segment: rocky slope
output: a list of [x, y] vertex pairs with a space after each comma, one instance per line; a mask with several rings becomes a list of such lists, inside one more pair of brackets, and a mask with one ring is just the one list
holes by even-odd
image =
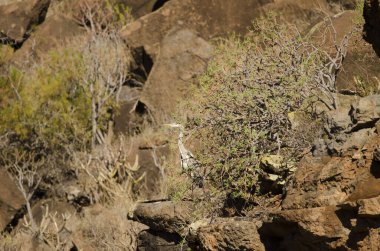
[[151, 230], [166, 233], [176, 233], [180, 236], [186, 236], [190, 243], [195, 249], [208, 250], [376, 250], [379, 244], [379, 205], [380, 185], [379, 174], [377, 170], [380, 166], [378, 152], [379, 142], [380, 96], [375, 95], [364, 98], [360, 98], [340, 96], [342, 108], [329, 114], [331, 138], [317, 141], [310, 152], [306, 154], [298, 165], [295, 175], [291, 182], [285, 186], [285, 192], [280, 207], [275, 209], [267, 209], [259, 212], [255, 210], [243, 217], [209, 219], [192, 222], [191, 205], [162, 202], [158, 202], [154, 204], [141, 204], [135, 211], [135, 219], [149, 226]]
[[[131, 249], [147, 250], [182, 250], [189, 247], [195, 250], [379, 250], [380, 240], [380, 95], [358, 97], [352, 87], [356, 76], [366, 74], [380, 77], [379, 42], [380, 25], [377, 0], [366, 0], [364, 10], [364, 38], [358, 37], [355, 45], [350, 46], [344, 70], [338, 74], [338, 86], [342, 93], [352, 95], [339, 95], [339, 109], [327, 113], [327, 137], [317, 140], [311, 149], [306, 149], [293, 178], [285, 184], [280, 184], [284, 191], [274, 197], [270, 207], [258, 205], [243, 216], [223, 217], [195, 220], [194, 213], [196, 205], [191, 201], [169, 202], [162, 188], [165, 183], [162, 170], [156, 162], [156, 155], [169, 156], [174, 153], [167, 144], [167, 139], [150, 138], [146, 140], [136, 137], [130, 155], [140, 157], [140, 172], [145, 174], [140, 192], [140, 202], [130, 216], [122, 207], [116, 212], [98, 205], [90, 205], [84, 191], [84, 185], [74, 179], [70, 179], [63, 184], [55, 185], [56, 197], [34, 200], [35, 215], [42, 215], [41, 205], [49, 205], [51, 211], [63, 212], [68, 210], [73, 215], [64, 233], [71, 250], [97, 250], [96, 244], [86, 242], [82, 222], [104, 218], [113, 224], [97, 226], [104, 231], [122, 231], [119, 237], [130, 236]], [[333, 15], [346, 9], [353, 9], [355, 1], [259, 0], [209, 0], [192, 0], [144, 1], [124, 0], [131, 7], [135, 20], [122, 29], [121, 36], [134, 51], [134, 77], [123, 86], [120, 97], [122, 110], [115, 118], [115, 133], [128, 133], [139, 131], [170, 121], [172, 113], [176, 111], [178, 102], [189, 95], [189, 91], [196, 85], [197, 79], [205, 70], [213, 54], [213, 40], [234, 33], [244, 37], [252, 20], [270, 11], [280, 11], [284, 22], [296, 23], [302, 33], [307, 33], [327, 15]], [[0, 4], [0, 42], [14, 51], [9, 63], [17, 65], [41, 60], [48, 50], [64, 45], [69, 40], [85, 34], [85, 30], [76, 20], [65, 13], [49, 12], [56, 1], [34, 0]], [[26, 212], [22, 195], [5, 170], [0, 170], [0, 229], [10, 232]], [[332, 18], [339, 36], [343, 36], [353, 24], [354, 11], [346, 11]], [[50, 250], [45, 245], [22, 236], [25, 240], [22, 246], [23, 250]]]

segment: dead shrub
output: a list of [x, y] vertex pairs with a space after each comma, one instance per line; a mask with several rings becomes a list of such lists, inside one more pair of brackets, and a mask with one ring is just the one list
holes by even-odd
[[123, 137], [121, 137], [112, 144], [103, 144], [98, 146], [90, 153], [86, 152], [82, 153], [73, 153], [74, 158], [71, 163], [72, 167], [76, 169], [78, 174], [80, 174], [79, 180], [86, 185], [86, 193], [90, 195], [92, 203], [99, 203], [107, 205], [111, 205], [116, 202], [125, 204], [129, 206], [133, 204], [135, 199], [132, 191], [133, 185], [144, 179], [145, 173], [138, 177], [137, 178], [135, 173], [139, 170], [139, 162], [137, 154], [132, 162], [130, 159], [130, 152], [131, 146], [127, 144], [127, 140]]

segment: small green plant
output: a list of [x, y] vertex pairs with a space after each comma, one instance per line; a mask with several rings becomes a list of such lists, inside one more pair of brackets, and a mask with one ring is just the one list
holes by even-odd
[[363, 12], [365, 0], [357, 0], [355, 4], [355, 15], [354, 24], [358, 26], [358, 27], [362, 27], [363, 26], [365, 22], [363, 14]]
[[370, 95], [373, 95], [378, 93], [380, 88], [380, 82], [375, 76], [374, 81], [367, 81], [364, 77], [360, 76], [355, 76], [354, 79], [354, 84], [356, 88], [356, 94], [362, 97]]

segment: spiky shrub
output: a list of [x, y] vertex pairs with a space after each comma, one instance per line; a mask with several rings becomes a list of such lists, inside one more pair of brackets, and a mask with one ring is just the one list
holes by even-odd
[[[193, 100], [186, 104], [191, 110], [186, 126], [193, 131], [193, 138], [199, 142], [195, 154], [212, 185], [228, 193], [234, 197], [248, 200], [259, 190], [258, 177], [260, 157], [264, 154], [281, 154], [289, 161], [294, 160], [301, 149], [309, 145], [317, 130], [310, 130], [315, 124], [308, 110], [316, 86], [315, 81], [321, 68], [320, 64], [323, 60], [318, 50], [304, 40], [295, 28], [276, 21], [275, 15], [257, 20], [254, 24], [250, 35], [243, 39], [234, 36], [220, 42], [217, 47], [214, 58], [210, 63], [206, 73], [200, 80], [200, 87], [194, 94]], [[304, 124], [293, 131], [288, 113], [303, 111], [305, 115]]]

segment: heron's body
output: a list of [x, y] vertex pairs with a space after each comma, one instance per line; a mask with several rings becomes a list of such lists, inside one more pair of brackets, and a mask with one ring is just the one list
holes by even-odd
[[[186, 172], [193, 170], [197, 167], [198, 163], [194, 157], [190, 150], [186, 149], [186, 148], [183, 143], [183, 137], [184, 129], [182, 125], [176, 124], [171, 124], [167, 125], [170, 126], [174, 128], [178, 128], [180, 129], [180, 133], [178, 137], [178, 141], [177, 142], [180, 154], [181, 164], [182, 169], [185, 173]], [[191, 172], [191, 176], [193, 176], [192, 174]]]

